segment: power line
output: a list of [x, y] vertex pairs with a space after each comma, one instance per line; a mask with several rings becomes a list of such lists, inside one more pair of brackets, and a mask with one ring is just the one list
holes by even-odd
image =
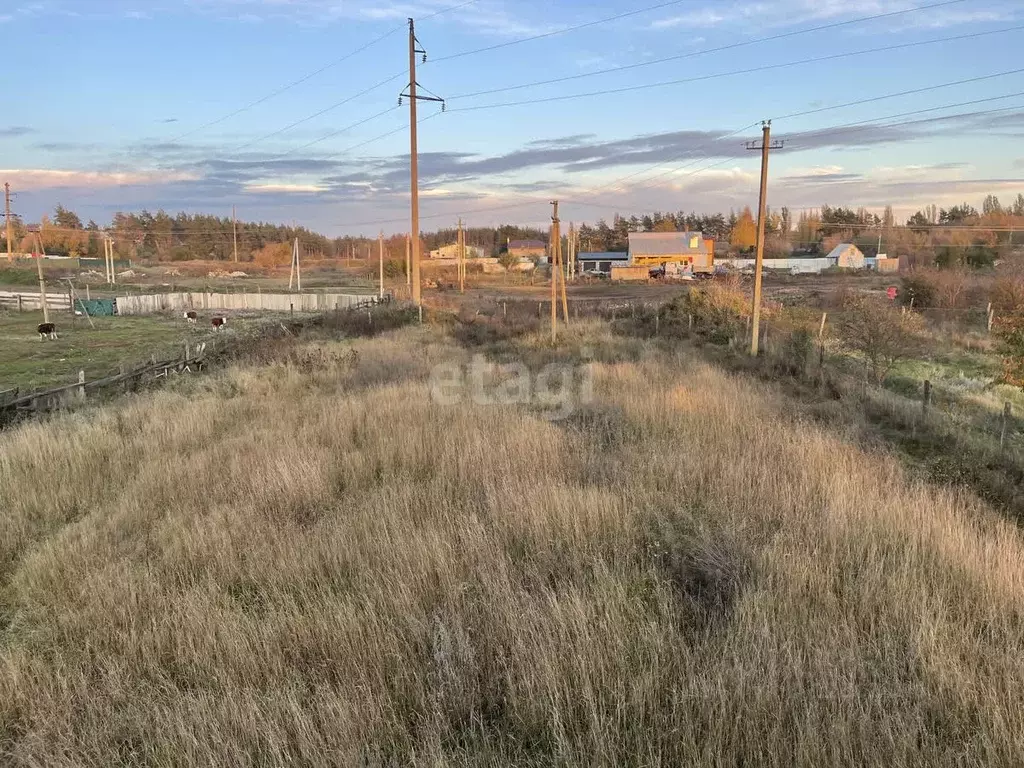
[[[912, 48], [927, 45], [972, 39], [1024, 29], [1024, 25], [1018, 25], [1013, 27], [905, 43], [809, 58], [795, 61], [754, 67], [668, 81], [634, 85], [612, 89], [532, 99], [454, 108], [447, 111], [451, 112], [465, 112], [570, 100], [685, 84], [710, 80], [732, 76], [780, 69], [852, 57]], [[558, 81], [544, 81], [539, 83], [528, 84], [473, 94], [466, 94], [452, 98], [464, 98], [518, 88], [523, 88]], [[605, 72], [620, 71], [616, 69]]]
[[[469, 50], [430, 60], [430, 63], [439, 63], [481, 53], [494, 51], [528, 42], [544, 39], [615, 21], [653, 11], [680, 4], [687, 0], [670, 0], [670, 1], [580, 24], [497, 44], [476, 49]], [[951, 0], [951, 2], [963, 2], [966, 0]]]
[[792, 37], [885, 18], [961, 3], [966, 0], [942, 0], [933, 4], [857, 18], [763, 37], [637, 63], [609, 68], [592, 72], [583, 73], [530, 83], [504, 87], [453, 96], [452, 99], [466, 98], [570, 81], [651, 66], [663, 63], [697, 57], [704, 55]]
[[[253, 101], [231, 112], [172, 138], [168, 141], [178, 141], [208, 128], [226, 121], [282, 94], [300, 85], [333, 68], [405, 29], [406, 25], [402, 24], [373, 39], [347, 54]], [[431, 19], [447, 13], [462, 9], [480, 0], [468, 0], [459, 4], [441, 9], [427, 16], [423, 20]], [[374, 87], [381, 87], [392, 80], [388, 80]]]
[[[360, 92], [333, 104], [277, 130], [253, 140], [234, 149], [233, 152], [241, 151], [265, 140], [286, 132], [298, 126], [308, 122], [375, 90], [399, 78], [404, 73], [400, 73], [379, 82]], [[385, 114], [391, 110], [386, 110], [378, 114]]]
[[226, 121], [282, 94], [308, 81], [384, 40], [402, 30], [405, 26], [398, 26], [349, 53], [294, 81], [223, 116], [174, 137], [168, 141], [175, 142]]
[[881, 96], [857, 100], [838, 105], [811, 109], [775, 117], [773, 120], [779, 120], [795, 118], [851, 106], [856, 106], [902, 96], [918, 94], [935, 90], [966, 84], [970, 84], [1024, 72], [1024, 68], [1020, 68], [940, 84], [888, 94]]

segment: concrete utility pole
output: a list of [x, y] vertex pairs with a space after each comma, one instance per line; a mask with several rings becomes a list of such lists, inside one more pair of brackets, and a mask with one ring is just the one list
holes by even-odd
[[7, 256], [8, 260], [12, 261], [12, 219], [10, 201], [11, 197], [10, 192], [10, 184], [6, 182], [4, 186], [5, 192], [5, 212]]
[[382, 229], [379, 234], [379, 299], [383, 301], [384, 293], [384, 260], [383, 256], [384, 252], [384, 234]]
[[409, 79], [408, 92], [401, 95], [398, 102], [400, 106], [402, 98], [408, 98], [410, 103], [410, 165], [411, 187], [411, 228], [412, 252], [411, 257], [412, 265], [412, 299], [417, 305], [421, 304], [420, 247], [418, 175], [418, 160], [417, 105], [418, 100], [440, 102], [444, 108], [444, 100], [435, 96], [421, 96], [416, 92], [419, 85], [416, 78], [416, 55], [422, 55], [422, 62], [426, 62], [427, 52], [418, 47], [419, 42], [415, 36], [415, 20], [409, 17]]
[[235, 205], [232, 209], [233, 237], [233, 244], [234, 262], [238, 262], [237, 230], [237, 223]]
[[777, 142], [773, 145], [770, 137], [771, 121], [762, 122], [763, 130], [763, 138], [760, 146], [753, 142], [747, 144], [747, 150], [760, 150], [762, 154], [758, 220], [757, 229], [755, 275], [752, 315], [751, 355], [757, 357], [759, 350], [759, 336], [763, 267], [764, 241], [765, 235], [769, 149], [782, 149], [782, 142]]

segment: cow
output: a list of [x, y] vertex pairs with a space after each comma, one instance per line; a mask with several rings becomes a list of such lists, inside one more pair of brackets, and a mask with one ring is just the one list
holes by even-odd
[[184, 317], [189, 324], [196, 324], [198, 316], [195, 311], [187, 311], [184, 313]]
[[58, 339], [58, 337], [55, 324], [51, 323], [43, 323], [38, 325], [37, 329], [41, 340], [44, 340], [48, 337], [54, 340]]
[[227, 324], [227, 317], [214, 317], [211, 321], [214, 330], [219, 331]]

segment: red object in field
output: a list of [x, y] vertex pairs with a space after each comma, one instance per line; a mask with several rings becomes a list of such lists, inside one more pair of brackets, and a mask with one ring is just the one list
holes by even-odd
[[898, 293], [898, 289], [895, 287], [888, 287], [887, 292], [888, 298], [894, 302], [897, 297]]

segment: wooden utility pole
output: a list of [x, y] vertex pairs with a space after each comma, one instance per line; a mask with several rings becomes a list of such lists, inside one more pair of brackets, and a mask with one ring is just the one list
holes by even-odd
[[411, 272], [411, 239], [407, 234], [406, 243], [406, 266], [405, 271], [407, 283], [407, 287], [410, 291], [410, 299], [411, 297], [411, 287], [412, 283]]
[[8, 262], [12, 260], [12, 218], [10, 202], [10, 184], [6, 182], [4, 186], [5, 192], [5, 221], [7, 253]]
[[762, 154], [758, 220], [757, 229], [755, 272], [755, 280], [752, 313], [751, 355], [757, 357], [759, 350], [759, 338], [763, 266], [764, 243], [766, 219], [766, 204], [768, 173], [769, 149], [781, 149], [783, 145], [780, 141], [773, 145], [770, 137], [771, 121], [762, 122], [763, 130], [763, 137], [760, 147], [754, 142], [747, 144], [748, 150], [760, 150]]
[[41, 306], [43, 315], [43, 323], [49, 323], [48, 307], [45, 282], [42, 267], [42, 261], [45, 254], [45, 249], [43, 243], [43, 226], [41, 223], [39, 232], [37, 235], [37, 239], [39, 246], [39, 253], [36, 257]]
[[554, 200], [550, 202], [553, 207], [552, 225], [549, 248], [549, 262], [551, 281], [550, 299], [551, 305], [551, 338], [553, 344], [557, 338], [557, 293], [558, 275], [557, 250], [560, 240], [558, 209], [559, 202]]
[[408, 98], [410, 105], [410, 166], [411, 188], [411, 229], [410, 236], [412, 243], [411, 261], [412, 299], [417, 305], [421, 304], [421, 288], [420, 265], [421, 251], [419, 221], [417, 106], [418, 100], [441, 102], [444, 109], [444, 100], [434, 96], [420, 96], [417, 92], [419, 85], [416, 78], [416, 55], [422, 55], [422, 61], [426, 62], [426, 51], [418, 47], [419, 43], [416, 37], [414, 19], [409, 18], [409, 79], [408, 91], [399, 98], [399, 105], [402, 98]]
[[379, 298], [382, 302], [384, 295], [384, 261], [383, 257], [384, 249], [384, 234], [382, 229], [379, 234]]
[[232, 209], [233, 237], [233, 246], [234, 262], [238, 262], [237, 230], [237, 223], [235, 205]]
[[464, 293], [465, 289], [465, 246], [464, 233], [462, 225], [462, 219], [460, 218], [458, 224], [458, 240], [457, 244], [458, 264], [458, 269], [460, 288], [460, 293]]

